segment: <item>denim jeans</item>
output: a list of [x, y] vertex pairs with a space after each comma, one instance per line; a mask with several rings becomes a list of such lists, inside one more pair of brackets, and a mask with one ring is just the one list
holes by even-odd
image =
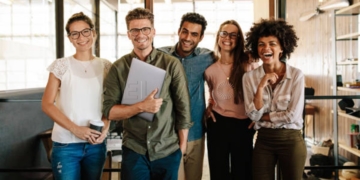
[[102, 144], [92, 145], [88, 143], [61, 143], [53, 142], [53, 147], [51, 157], [52, 166], [53, 174], [56, 180], [98, 180], [101, 178], [102, 172], [106, 158], [106, 146], [105, 141]]
[[121, 179], [124, 180], [178, 180], [178, 173], [180, 162], [182, 155], [181, 149], [179, 149], [173, 153], [166, 157], [152, 161], [150, 161], [147, 155], [143, 155], [139, 154], [132, 150], [122, 145], [123, 152]]

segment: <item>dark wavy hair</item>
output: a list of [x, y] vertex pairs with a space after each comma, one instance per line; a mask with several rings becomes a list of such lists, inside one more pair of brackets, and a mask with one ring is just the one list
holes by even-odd
[[297, 37], [292, 25], [290, 25], [283, 19], [276, 19], [273, 18], [269, 19], [263, 19], [258, 23], [254, 23], [250, 30], [246, 35], [246, 42], [245, 46], [251, 55], [254, 59], [259, 59], [258, 48], [257, 50], [258, 42], [259, 38], [264, 37], [273, 36], [277, 37], [283, 51], [280, 58], [282, 59], [286, 57], [289, 59], [291, 54], [297, 46], [297, 41], [299, 38]]
[[216, 38], [214, 50], [214, 52], [216, 60], [219, 60], [221, 57], [221, 53], [220, 55], [221, 48], [218, 44], [219, 38], [219, 32], [221, 31], [222, 27], [228, 24], [231, 24], [236, 26], [238, 30], [238, 36], [236, 40], [236, 45], [232, 52], [234, 55], [234, 60], [230, 76], [229, 82], [232, 84], [234, 92], [234, 103], [237, 104], [239, 103], [239, 99], [242, 100], [244, 99], [243, 94], [242, 78], [244, 74], [247, 70], [245, 69], [249, 62], [249, 58], [247, 54], [245, 53], [244, 36], [241, 28], [239, 24], [234, 20], [227, 20], [220, 25]]
[[152, 26], [154, 26], [154, 14], [148, 9], [142, 8], [138, 7], [140, 8], [136, 8], [128, 12], [128, 13], [125, 18], [127, 27], [127, 29], [129, 28], [129, 24], [131, 20], [142, 19], [148, 19], [151, 23]]
[[207, 22], [205, 18], [201, 15], [197, 13], [192, 12], [188, 12], [190, 13], [187, 13], [183, 15], [180, 23], [180, 27], [178, 28], [181, 28], [184, 22], [188, 22], [192, 23], [199, 24], [202, 26], [201, 35], [201, 37], [204, 33], [207, 25]]
[[86, 15], [82, 12], [81, 12], [73, 14], [68, 20], [65, 28], [65, 29], [68, 35], [69, 33], [70, 35], [70, 29], [69, 29], [71, 24], [74, 22], [79, 21], [83, 21], [87, 23], [90, 27], [90, 28], [94, 30], [95, 32], [95, 29], [93, 29], [95, 27], [91, 19]]

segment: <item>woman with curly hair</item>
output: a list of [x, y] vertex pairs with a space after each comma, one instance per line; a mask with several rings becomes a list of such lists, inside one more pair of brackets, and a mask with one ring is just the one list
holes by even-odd
[[217, 61], [207, 68], [205, 72], [205, 79], [209, 87], [210, 97], [209, 105], [206, 110], [206, 116], [209, 117], [206, 122], [207, 126], [207, 140], [208, 156], [210, 172], [210, 176], [212, 180], [226, 180], [251, 179], [251, 168], [253, 145], [253, 136], [255, 132], [252, 126], [252, 122], [245, 113], [242, 80], [244, 73], [259, 66], [251, 60], [245, 52], [244, 36], [238, 23], [233, 20], [228, 20], [221, 24], [217, 34], [214, 52]]
[[274, 179], [275, 167], [276, 163], [280, 167], [282, 179], [301, 180], [307, 154], [306, 147], [301, 131], [303, 126], [303, 120], [302, 116], [304, 105], [304, 74], [298, 69], [289, 65], [280, 59], [290, 58], [290, 55], [297, 46], [298, 37], [296, 35], [292, 25], [281, 19], [276, 20], [272, 19], [267, 20], [263, 19], [258, 23], [254, 23], [250, 30], [246, 35], [246, 46], [253, 58], [262, 60], [263, 64], [255, 70], [246, 73], [243, 77], [244, 97], [246, 114], [255, 122], [255, 129], [258, 133], [253, 153], [253, 179], [269, 180]]

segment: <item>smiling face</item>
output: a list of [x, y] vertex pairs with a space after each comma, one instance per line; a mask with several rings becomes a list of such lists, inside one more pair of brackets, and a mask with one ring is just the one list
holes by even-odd
[[282, 53], [282, 49], [279, 41], [277, 37], [273, 36], [269, 36], [267, 37], [263, 37], [259, 38], [257, 48], [259, 57], [260, 57], [264, 64], [272, 64], [278, 61], [280, 61], [280, 54]]
[[[136, 19], [130, 21], [129, 24], [128, 38], [131, 40], [134, 47], [134, 51], [137, 52], [146, 53], [150, 53], [152, 49], [152, 45], [153, 39], [155, 35], [155, 30], [152, 26], [150, 20], [146, 19]], [[133, 29], [141, 29], [145, 27], [150, 27], [151, 29], [150, 33], [146, 35], [141, 31], [136, 35], [130, 33], [132, 32], [129, 32]]]
[[[95, 43], [96, 35], [96, 34], [95, 30], [92, 30], [89, 36], [85, 37], [81, 32], [77, 39], [73, 39], [71, 36], [68, 36], [68, 37], [70, 41], [76, 49], [77, 53], [78, 52], [92, 51], [93, 44]], [[74, 22], [70, 24], [69, 29], [70, 34], [76, 32], [80, 32], [84, 30], [84, 29], [88, 29], [90, 28], [89, 24], [84, 21], [74, 21]]]
[[179, 40], [177, 48], [177, 52], [180, 56], [185, 57], [191, 54], [193, 51], [197, 46], [199, 42], [203, 39], [203, 35], [201, 35], [202, 28], [201, 24], [198, 24], [185, 21], [182, 25], [182, 26], [178, 31]]
[[[237, 37], [234, 36], [234, 34], [238, 34], [239, 32], [238, 28], [235, 25], [231, 24], [226, 24], [224, 25], [223, 25], [219, 32], [227, 32], [224, 34], [228, 34], [224, 37], [221, 37], [219, 34], [221, 33], [218, 33], [218, 46], [220, 47], [221, 51], [232, 51], [236, 46], [237, 41]], [[231, 38], [234, 37], [236, 38]]]

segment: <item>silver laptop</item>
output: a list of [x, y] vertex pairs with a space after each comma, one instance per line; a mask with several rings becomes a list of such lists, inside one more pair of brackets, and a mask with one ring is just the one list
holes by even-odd
[[[163, 83], [166, 73], [166, 71], [162, 69], [142, 61], [136, 58], [133, 58], [131, 64], [126, 84], [121, 104], [127, 105], [131, 105], [141, 101], [145, 99], [152, 91], [158, 88], [158, 91], [154, 98], [159, 98], [159, 94], [160, 94]], [[152, 113], [145, 112], [137, 114], [138, 116], [148, 121], [152, 121], [154, 114]]]

